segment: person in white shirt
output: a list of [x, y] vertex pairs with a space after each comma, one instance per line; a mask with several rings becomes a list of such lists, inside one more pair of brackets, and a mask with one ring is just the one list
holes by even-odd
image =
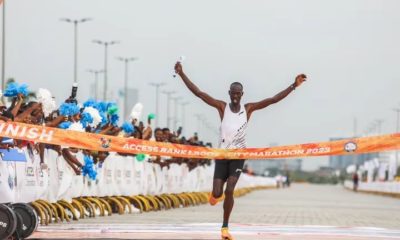
[[[180, 76], [184, 83], [193, 94], [201, 99], [209, 105], [217, 109], [221, 120], [219, 148], [230, 149], [246, 148], [246, 130], [248, 121], [252, 113], [257, 110], [265, 108], [270, 105], [278, 102], [290, 94], [294, 89], [302, 84], [306, 79], [306, 75], [302, 74], [298, 75], [290, 86], [273, 97], [262, 100], [258, 102], [243, 104], [240, 102], [243, 95], [243, 86], [240, 82], [235, 82], [230, 85], [229, 95], [230, 97], [230, 103], [215, 99], [206, 93], [200, 90], [186, 75], [183, 71], [181, 63], [177, 62], [175, 66], [175, 72]], [[209, 199], [210, 205], [215, 205], [222, 196], [225, 182], [227, 183], [225, 190], [225, 197], [223, 206], [224, 210], [223, 223], [221, 231], [221, 235], [223, 239], [233, 239], [229, 232], [228, 227], [229, 217], [233, 207], [234, 203], [233, 195], [235, 187], [243, 168], [245, 160], [217, 160], [215, 166], [213, 185], [213, 189]]]

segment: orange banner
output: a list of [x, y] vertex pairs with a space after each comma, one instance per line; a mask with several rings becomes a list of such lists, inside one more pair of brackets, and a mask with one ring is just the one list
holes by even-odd
[[186, 158], [229, 159], [270, 159], [321, 156], [337, 155], [356, 154], [396, 150], [400, 149], [400, 133], [385, 135], [350, 139], [335, 141], [284, 146], [267, 148], [252, 148], [228, 150], [224, 149], [216, 149], [151, 141], [146, 141], [138, 139], [117, 137], [97, 134], [73, 131], [27, 124], [12, 122], [0, 122], [0, 136], [31, 141], [72, 147], [91, 150], [115, 152], [136, 154], [141, 153], [152, 155], [170, 156]]

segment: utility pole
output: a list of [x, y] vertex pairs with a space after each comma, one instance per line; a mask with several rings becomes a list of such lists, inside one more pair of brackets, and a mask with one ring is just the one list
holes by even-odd
[[103, 96], [103, 100], [105, 101], [107, 100], [108, 88], [108, 50], [108, 46], [114, 45], [119, 43], [119, 41], [110, 41], [106, 42], [98, 40], [93, 40], [93, 44], [94, 43], [105, 46], [104, 47], [105, 52], [104, 61], [104, 83]]
[[189, 102], [182, 102], [181, 105], [182, 109], [181, 107], [181, 120], [182, 124], [181, 125], [183, 129], [182, 135], [184, 135], [183, 132], [185, 132], [185, 114], [186, 116], [185, 111], [185, 106], [189, 104]]
[[[393, 109], [396, 113], [397, 114], [396, 127], [396, 133], [399, 133], [400, 131], [400, 108], [396, 108], [394, 109]], [[399, 165], [399, 152], [400, 151], [396, 150], [396, 167], [400, 166]]]
[[201, 133], [199, 133], [201, 130], [201, 125], [204, 118], [204, 115], [202, 114], [195, 114], [194, 116], [196, 117], [197, 121], [197, 131], [198, 135]]
[[170, 125], [170, 100], [172, 95], [176, 93], [175, 91], [163, 91], [162, 93], [166, 95], [167, 95], [167, 128], [168, 128], [172, 127]]
[[94, 92], [96, 102], [98, 99], [98, 76], [99, 74], [105, 72], [102, 70], [98, 70], [88, 69], [87, 72], [92, 73], [95, 77], [95, 90]]
[[174, 97], [172, 98], [174, 101], [174, 116], [173, 127], [173, 131], [176, 131], [177, 130], [178, 116], [178, 104], [180, 99], [181, 101], [182, 97]]
[[[3, 20], [2, 27], [2, 70], [1, 74], [2, 82], [2, 90], [4, 93], [6, 80], [5, 77], [5, 69], [6, 63], [5, 65], [6, 47], [6, 0], [3, 0], [2, 6], [3, 4], [2, 19]], [[2, 97], [4, 103], [4, 94]]]
[[380, 136], [382, 129], [382, 125], [384, 121], [381, 119], [376, 119], [375, 121], [377, 128], [378, 133]]
[[164, 86], [165, 85], [167, 84], [164, 82], [160, 82], [158, 83], [150, 83], [151, 86], [155, 87], [156, 91], [156, 98], [155, 111], [156, 117], [155, 122], [155, 126], [156, 128], [159, 127], [159, 121], [158, 123], [159, 115], [159, 91], [160, 87]]
[[74, 26], [74, 83], [77, 83], [78, 79], [78, 38], [78, 24], [86, 22], [92, 20], [91, 18], [73, 19], [65, 18], [60, 19], [60, 20], [68, 23], [72, 23]]
[[128, 111], [127, 95], [128, 91], [128, 68], [129, 62], [137, 60], [139, 58], [132, 57], [128, 58], [118, 57], [117, 60], [124, 62], [125, 68], [124, 86], [124, 112], [123, 110], [124, 115], [124, 119], [127, 119]]

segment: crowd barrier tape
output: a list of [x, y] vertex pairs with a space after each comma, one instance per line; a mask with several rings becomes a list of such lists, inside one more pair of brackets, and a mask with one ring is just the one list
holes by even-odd
[[82, 132], [73, 131], [21, 123], [13, 122], [0, 122], [0, 136], [31, 141], [72, 147], [91, 150], [137, 154], [142, 153], [152, 155], [188, 158], [223, 159], [269, 159], [303, 157], [355, 154], [388, 151], [400, 149], [400, 133], [376, 136], [349, 139], [325, 142], [263, 148], [229, 149], [218, 149], [201, 147], [151, 141], [147, 141], [138, 139], [118, 137]]

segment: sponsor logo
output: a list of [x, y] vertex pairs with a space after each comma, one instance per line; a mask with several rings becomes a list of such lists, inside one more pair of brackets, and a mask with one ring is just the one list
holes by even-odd
[[108, 148], [110, 147], [111, 139], [108, 139], [103, 137], [100, 139], [101, 145], [103, 148]]
[[347, 142], [344, 146], [344, 150], [347, 152], [355, 152], [357, 149], [357, 144], [354, 142]]
[[34, 176], [34, 168], [32, 167], [27, 167], [26, 172], [26, 176]]

